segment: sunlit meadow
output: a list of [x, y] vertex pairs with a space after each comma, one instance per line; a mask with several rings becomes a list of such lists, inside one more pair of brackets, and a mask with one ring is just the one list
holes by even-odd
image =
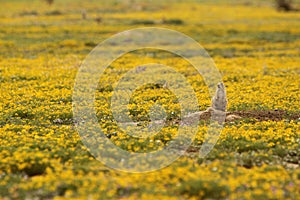
[[[273, 1], [254, 1], [190, 0], [186, 1], [176, 0], [148, 1], [126, 0], [97, 1], [61, 0], [48, 1], [38, 0], [1, 0], [0, 8], [0, 199], [163, 199], [300, 199], [300, 91], [300, 11], [286, 12], [276, 10]], [[76, 130], [72, 112], [72, 95], [76, 74], [83, 60], [98, 43], [119, 32], [137, 27], [162, 27], [179, 31], [193, 38], [203, 46], [214, 60], [223, 77], [227, 92], [228, 104], [227, 111], [240, 115], [241, 119], [227, 122], [214, 149], [204, 158], [199, 158], [199, 150], [204, 140], [207, 129], [207, 121], [200, 120], [198, 132], [189, 148], [183, 156], [169, 166], [157, 171], [139, 174], [132, 174], [114, 170], [104, 165], [92, 156], [82, 142]], [[163, 63], [174, 68], [186, 77], [196, 94], [200, 110], [206, 110], [211, 103], [207, 88], [201, 76], [183, 59], [164, 52], [147, 50], [128, 53], [112, 63], [99, 80], [99, 84], [95, 96], [95, 108], [99, 122], [107, 137], [116, 145], [128, 151], [137, 152], [154, 151], [164, 147], [176, 134], [178, 124], [169, 123], [158, 133], [143, 140], [130, 137], [116, 125], [110, 109], [110, 100], [114, 87], [125, 72], [144, 63]], [[165, 107], [168, 122], [180, 117], [180, 106], [172, 93], [160, 85], [145, 85], [135, 91], [128, 106], [133, 121], [147, 123], [149, 108], [158, 101]]]

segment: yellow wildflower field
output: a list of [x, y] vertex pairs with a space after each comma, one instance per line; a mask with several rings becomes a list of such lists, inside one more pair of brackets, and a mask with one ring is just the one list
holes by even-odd
[[[219, 0], [208, 1], [202, 0], [159, 0], [148, 1], [126, 0], [97, 1], [59, 0], [50, 1], [36, 0], [2, 0], [0, 10], [0, 190], [0, 199], [178, 199], [300, 199], [300, 22], [300, 11], [286, 12], [275, 10], [273, 1]], [[229, 114], [239, 115], [238, 119], [226, 121], [215, 146], [205, 157], [199, 157], [199, 151], [206, 138], [209, 124], [208, 120], [200, 119], [197, 132], [188, 149], [182, 153], [181, 157], [162, 169], [144, 173], [129, 173], [113, 169], [97, 160], [84, 144], [76, 128], [78, 122], [74, 119], [72, 107], [72, 97], [77, 74], [85, 58], [99, 43], [120, 32], [142, 27], [159, 27], [178, 31], [192, 38], [205, 48], [219, 70], [226, 88], [228, 103], [227, 110]], [[110, 103], [115, 88], [125, 73], [145, 63], [160, 63], [171, 67], [184, 76], [195, 92], [199, 105], [199, 110], [205, 110], [212, 104], [208, 88], [202, 77], [187, 60], [160, 50], [149, 49], [130, 52], [111, 63], [101, 76], [95, 94], [95, 111], [98, 123], [109, 141], [117, 147], [129, 152], [138, 153], [150, 152], [165, 149], [176, 136], [180, 124], [171, 122], [181, 119], [180, 104], [175, 95], [162, 84], [148, 84], [136, 89], [130, 99], [128, 106], [129, 114], [134, 122], [145, 124], [150, 122], [149, 111], [153, 105], [160, 104], [164, 108], [167, 122], [159, 132], [148, 137], [136, 138], [129, 135], [115, 122]], [[178, 44], [177, 49], [185, 48]], [[158, 78], [164, 75], [156, 73]], [[185, 130], [189, 136], [189, 128]]]

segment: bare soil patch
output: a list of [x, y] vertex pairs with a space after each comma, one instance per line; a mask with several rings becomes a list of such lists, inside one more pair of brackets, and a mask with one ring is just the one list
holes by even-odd
[[267, 120], [276, 121], [280, 121], [285, 119], [290, 120], [296, 120], [300, 119], [300, 113], [293, 113], [291, 114], [286, 111], [282, 110], [262, 110], [258, 111], [239, 111], [229, 112], [228, 111], [227, 116], [232, 115], [240, 116], [242, 120], [243, 119], [248, 118], [252, 119], [256, 119], [259, 121], [269, 121]]

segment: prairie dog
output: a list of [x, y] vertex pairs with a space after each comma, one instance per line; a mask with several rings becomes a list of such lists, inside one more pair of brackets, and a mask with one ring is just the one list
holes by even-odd
[[226, 111], [227, 103], [226, 93], [224, 84], [221, 81], [219, 84], [218, 82], [217, 89], [215, 95], [212, 100], [212, 107], [213, 109], [225, 112]]

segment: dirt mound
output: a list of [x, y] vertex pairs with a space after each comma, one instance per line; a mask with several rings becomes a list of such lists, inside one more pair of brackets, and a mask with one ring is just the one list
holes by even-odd
[[298, 120], [300, 117], [300, 113], [295, 113], [291, 114], [286, 111], [282, 110], [261, 110], [259, 111], [240, 111], [228, 112], [227, 115], [234, 115], [239, 116], [243, 119], [244, 118], [256, 119], [259, 121], [269, 121], [267, 120], [276, 121], [280, 121], [285, 119], [290, 120]]

